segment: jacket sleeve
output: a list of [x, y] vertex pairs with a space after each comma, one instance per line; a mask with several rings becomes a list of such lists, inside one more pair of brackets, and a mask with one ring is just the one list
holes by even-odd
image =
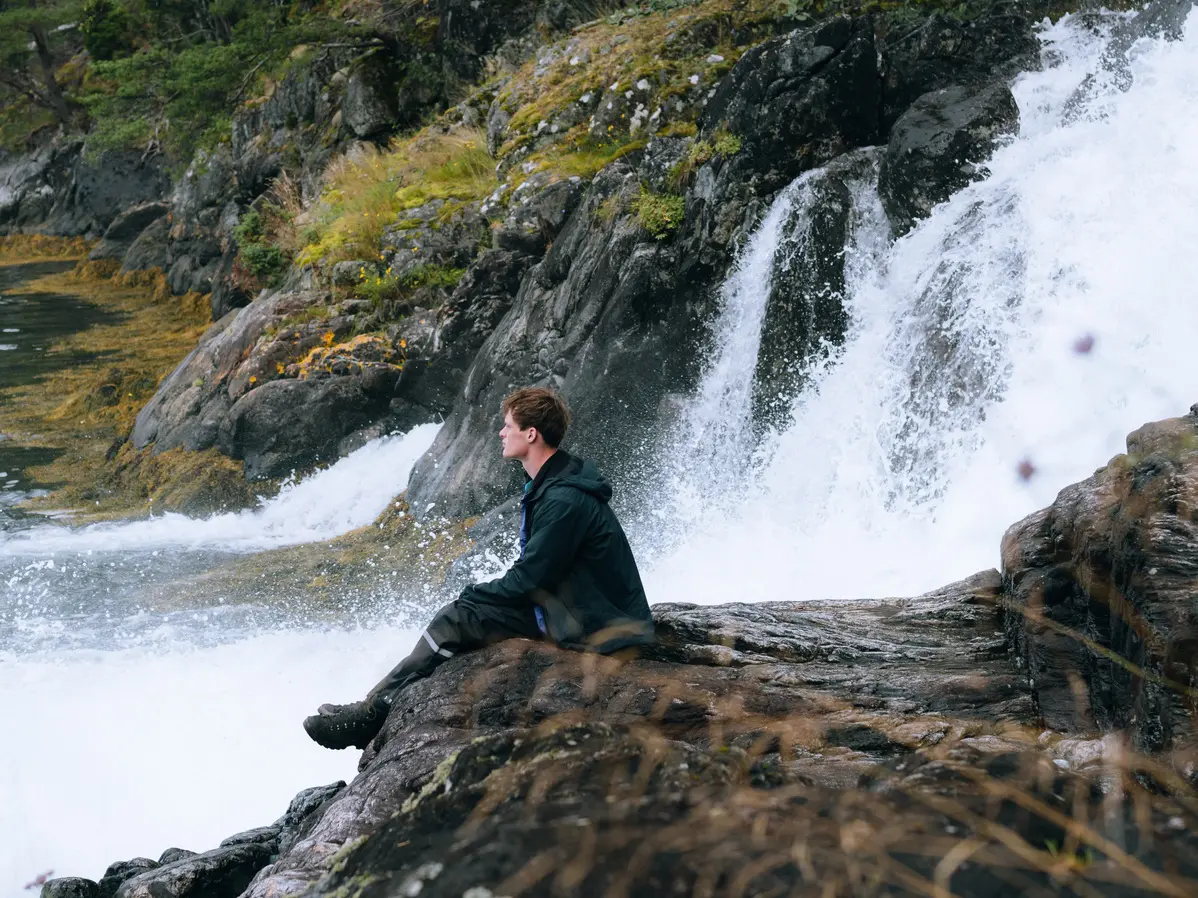
[[551, 590], [565, 577], [585, 536], [585, 510], [580, 504], [554, 492], [547, 493], [538, 500], [535, 510], [533, 532], [525, 547], [524, 555], [501, 578], [468, 586], [462, 592], [462, 598], [478, 598], [496, 602], [517, 602], [537, 588]]

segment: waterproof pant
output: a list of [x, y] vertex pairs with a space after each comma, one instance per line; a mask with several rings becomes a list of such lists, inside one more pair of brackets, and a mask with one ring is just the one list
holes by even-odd
[[459, 598], [439, 611], [422, 635], [412, 652], [370, 691], [370, 697], [380, 697], [390, 703], [401, 690], [415, 681], [429, 676], [440, 664], [459, 653], [480, 648], [493, 643], [512, 638], [543, 639], [543, 635], [538, 626], [533, 603], [494, 603], [473, 599]]

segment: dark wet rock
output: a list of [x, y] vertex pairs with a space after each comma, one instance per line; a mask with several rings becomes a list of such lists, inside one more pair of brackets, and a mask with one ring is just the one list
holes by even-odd
[[221, 841], [219, 847], [223, 848], [236, 845], [257, 844], [268, 846], [276, 846], [283, 828], [281, 823], [268, 826], [255, 828], [228, 837]]
[[394, 58], [384, 51], [380, 50], [367, 54], [356, 61], [349, 76], [342, 105], [342, 122], [359, 138], [368, 138], [389, 132], [399, 120], [396, 87], [399, 77]]
[[[411, 874], [421, 863], [448, 861], [439, 848], [456, 828], [458, 817], [439, 801], [459, 795], [472, 808], [479, 797], [470, 785], [510, 761], [554, 755], [572, 759], [559, 795], [589, 819], [592, 786], [600, 803], [624, 800], [621, 788], [607, 794], [606, 759], [629, 760], [627, 728], [651, 727], [666, 754], [676, 751], [676, 776], [689, 769], [691, 778], [675, 781], [668, 790], [685, 808], [709, 785], [751, 778], [778, 785], [837, 778], [837, 770], [849, 770], [851, 780], [884, 758], [963, 738], [965, 720], [989, 732], [1035, 720], [1029, 692], [1007, 652], [996, 600], [999, 574], [990, 571], [916, 599], [829, 603], [781, 602], [719, 606], [665, 605], [654, 608], [661, 644], [641, 659], [627, 663], [569, 653], [540, 644], [514, 641], [456, 658], [402, 694], [378, 740], [363, 756], [360, 776], [326, 808], [318, 824], [253, 884], [248, 898], [293, 891], [329, 870], [338, 849], [382, 827], [389, 841], [394, 823], [427, 799], [436, 803], [406, 822], [429, 833], [413, 838]], [[552, 730], [551, 721], [588, 721], [579, 731], [562, 730], [539, 748], [533, 729]], [[468, 887], [451, 878], [446, 888]], [[790, 746], [777, 758], [779, 740]], [[494, 888], [495, 878], [474, 882]]]
[[153, 202], [138, 205], [126, 210], [116, 217], [103, 236], [87, 257], [92, 260], [111, 259], [124, 260], [127, 251], [146, 228], [166, 216], [169, 210], [168, 204], [161, 202]]
[[1198, 780], [1198, 728], [1191, 691], [1198, 685], [1198, 612], [1192, 587], [1198, 574], [1198, 524], [1191, 499], [1198, 483], [1198, 405], [1187, 416], [1146, 425], [1127, 437], [1127, 454], [1117, 456], [1088, 479], [1063, 489], [1053, 504], [1011, 527], [1004, 536], [1002, 552], [1007, 624], [1048, 727], [1086, 736], [1114, 730], [1129, 730], [1141, 751], [1173, 750], [1182, 775]]
[[877, 68], [872, 24], [865, 18], [839, 17], [764, 43], [747, 51], [720, 85], [704, 111], [702, 131], [705, 136], [722, 127], [741, 138], [744, 147], [736, 164], [779, 189], [800, 173], [824, 163], [849, 149], [877, 142], [879, 131], [878, 111], [881, 99], [881, 82]]
[[[420, 341], [408, 340], [408, 357], [395, 390], [397, 400], [405, 404], [413, 403], [442, 417], [452, 410], [469, 368], [479, 350], [512, 306], [526, 272], [536, 262], [535, 257], [517, 250], [490, 249], [483, 252], [466, 272], [446, 303], [437, 314], [437, 324], [430, 340]], [[411, 316], [419, 324], [419, 316]]]
[[150, 859], [138, 857], [131, 860], [118, 862], [109, 865], [98, 884], [98, 895], [102, 898], [112, 898], [125, 882], [141, 874], [158, 868], [159, 863]]
[[549, 182], [545, 178], [534, 175], [519, 186], [509, 201], [507, 214], [501, 226], [495, 233], [495, 245], [501, 249], [518, 251], [534, 255], [542, 255], [580, 201], [585, 188], [579, 178], [575, 177]]
[[270, 861], [275, 844], [246, 843], [232, 845], [181, 859], [133, 877], [124, 882], [116, 892], [116, 898], [235, 898], [243, 892], [258, 871]]
[[144, 228], [128, 247], [123, 256], [122, 272], [157, 269], [165, 271], [169, 263], [169, 252], [168, 245], [170, 226], [169, 217], [163, 216], [155, 220]]
[[159, 865], [164, 865], [172, 863], [178, 860], [196, 856], [197, 852], [175, 847], [165, 849], [158, 861]]
[[171, 188], [161, 158], [140, 152], [106, 151], [91, 157], [80, 140], [49, 145], [0, 164], [0, 233], [41, 233], [62, 236], [100, 237], [121, 213], [134, 206], [163, 199]]
[[79, 877], [63, 877], [49, 880], [43, 885], [40, 894], [41, 898], [99, 898], [100, 893], [99, 886], [95, 881]]
[[1038, 17], [1033, 9], [1022, 10], [1007, 6], [1002, 12], [967, 20], [937, 12], [931, 15], [913, 30], [897, 29], [880, 42], [880, 65], [883, 81], [883, 93], [880, 125], [883, 135], [887, 134], [902, 114], [920, 97], [929, 92], [956, 86], [979, 86], [1010, 79], [1020, 72], [1038, 68], [1040, 48], [1034, 30]]
[[220, 424], [218, 446], [225, 455], [244, 461], [246, 478], [250, 480], [281, 476], [338, 458], [339, 443], [343, 437], [368, 424], [386, 408], [386, 400], [367, 394], [358, 378], [334, 377], [320, 380], [277, 380], [253, 389], [236, 401]]
[[992, 154], [997, 140], [1016, 131], [1018, 127], [1018, 108], [1006, 84], [994, 84], [983, 88], [953, 87], [940, 90], [921, 96], [897, 121], [891, 133], [879, 175], [879, 194], [896, 233], [905, 234], [919, 220], [927, 217], [936, 206], [970, 183], [987, 175], [984, 163]]
[[854, 191], [876, 179], [878, 152], [871, 150], [843, 155], [799, 187], [795, 205], [781, 231], [771, 273], [771, 288], [765, 312], [754, 382], [753, 413], [757, 426], [783, 428], [789, 420], [791, 405], [807, 382], [812, 365], [843, 344], [849, 319], [844, 304], [846, 247], [854, 225]]

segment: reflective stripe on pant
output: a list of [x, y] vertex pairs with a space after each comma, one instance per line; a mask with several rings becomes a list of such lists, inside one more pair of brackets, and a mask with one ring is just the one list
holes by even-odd
[[377, 695], [389, 700], [411, 683], [428, 676], [442, 663], [460, 652], [481, 648], [492, 643], [512, 638], [542, 639], [532, 603], [517, 605], [488, 603], [472, 599], [459, 599], [440, 609], [409, 655], [371, 690], [370, 695]]

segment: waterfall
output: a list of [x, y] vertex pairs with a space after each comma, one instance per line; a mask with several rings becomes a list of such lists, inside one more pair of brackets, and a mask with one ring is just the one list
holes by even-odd
[[1198, 397], [1198, 372], [1192, 363], [1198, 311], [1191, 294], [1198, 277], [1198, 124], [1185, 112], [1198, 104], [1198, 28], [1192, 15], [1182, 41], [1140, 41], [1128, 56], [1132, 80], [1090, 88], [1078, 105], [1078, 88], [1099, 65], [1105, 38], [1071, 17], [1043, 31], [1045, 70], [1022, 75], [1012, 88], [1021, 112], [1019, 136], [994, 152], [987, 179], [962, 190], [872, 264], [846, 269], [845, 305], [851, 322], [845, 348], [795, 400], [791, 423], [754, 452], [766, 461], [755, 474], [743, 440], [740, 444], [741, 500], [732, 508], [711, 505], [701, 528], [682, 518], [685, 541], [648, 576], [653, 600], [719, 602], [914, 594], [997, 564], [1002, 531], [1123, 450], [1124, 435], [1147, 421], [1184, 413]]
[[[681, 420], [669, 443], [670, 464], [658, 493], [663, 497], [654, 517], [674, 523], [669, 534], [676, 540], [715, 512], [725, 513], [743, 492], [743, 486], [760, 465], [760, 429], [753, 410], [762, 387], [758, 373], [767, 313], [781, 286], [777, 281], [809, 283], [822, 276], [820, 254], [842, 258], [845, 271], [851, 271], [873, 258], [889, 229], [876, 194], [877, 154], [872, 150], [847, 155], [831, 165], [804, 173], [776, 196], [721, 289], [719, 312], [712, 326], [713, 357], [694, 396], [685, 407]], [[829, 187], [844, 187], [850, 199], [845, 213], [843, 245], [829, 249], [819, 245], [817, 210], [829, 200]], [[838, 351], [826, 342], [813, 348], [815, 358], [787, 360], [787, 367], [817, 369]], [[651, 534], [637, 533], [642, 548], [653, 540]], [[664, 549], [660, 541], [650, 551], [657, 555]]]

